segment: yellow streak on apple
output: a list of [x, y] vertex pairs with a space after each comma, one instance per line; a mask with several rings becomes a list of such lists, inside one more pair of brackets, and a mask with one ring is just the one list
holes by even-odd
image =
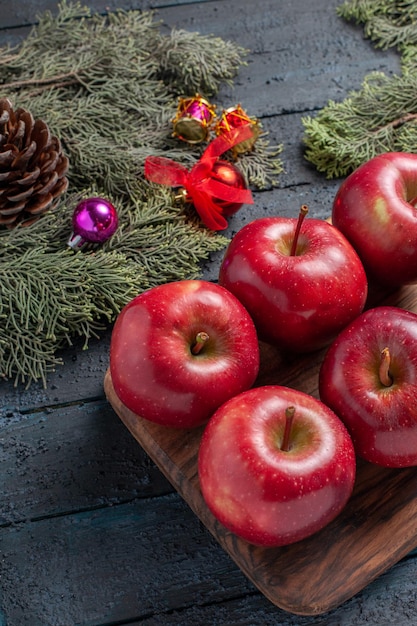
[[374, 211], [376, 215], [376, 218], [383, 224], [387, 224], [389, 220], [389, 214], [387, 210], [387, 205], [385, 200], [381, 197], [380, 197], [376, 199]]

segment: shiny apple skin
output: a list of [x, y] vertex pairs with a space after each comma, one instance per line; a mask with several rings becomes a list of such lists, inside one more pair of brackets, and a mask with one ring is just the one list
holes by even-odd
[[332, 222], [342, 232], [355, 248], [365, 267], [369, 280], [383, 286], [394, 287], [417, 282], [417, 209], [409, 202], [417, 197], [417, 154], [389, 152], [377, 156], [360, 166], [343, 181], [335, 196], [332, 211]]
[[[255, 328], [250, 316], [238, 300], [225, 289], [215, 284], [201, 280], [185, 280], [160, 285], [140, 294], [124, 307], [116, 320], [112, 334], [110, 349], [110, 372], [116, 395], [130, 410], [144, 418], [162, 425], [180, 428], [192, 428], [205, 422], [217, 408], [229, 398], [252, 386], [259, 370], [259, 346]], [[197, 333], [203, 331], [211, 337], [198, 355], [192, 354], [191, 349]]]
[[[218, 409], [205, 428], [199, 449], [198, 468], [202, 494], [213, 515], [229, 530], [250, 543], [266, 547], [284, 546], [299, 541], [317, 532], [333, 520], [344, 508], [353, 490], [356, 472], [356, 459], [352, 442], [346, 428], [330, 409], [311, 396], [287, 387], [271, 385], [251, 389], [231, 399]], [[296, 407], [289, 452], [280, 450], [285, 424], [285, 411], [290, 406]]]
[[[319, 383], [320, 398], [339, 416], [350, 432], [357, 454], [368, 462], [387, 467], [405, 467], [417, 465], [417, 315], [404, 309], [388, 306], [381, 306], [366, 311], [341, 333], [326, 353], [320, 370]], [[380, 354], [385, 347], [389, 347], [392, 363], [390, 370], [393, 376], [393, 385], [387, 388], [380, 382], [379, 373]]]
[[344, 236], [334, 227], [324, 220], [306, 218], [302, 226], [297, 255], [290, 256], [291, 245], [297, 222], [296, 218], [266, 217], [248, 223], [234, 236], [227, 249], [219, 271], [219, 283], [232, 292], [243, 304], [252, 316], [260, 338], [288, 352], [309, 352], [326, 346], [353, 319], [362, 312], [367, 299], [368, 287], [366, 275], [359, 257]]

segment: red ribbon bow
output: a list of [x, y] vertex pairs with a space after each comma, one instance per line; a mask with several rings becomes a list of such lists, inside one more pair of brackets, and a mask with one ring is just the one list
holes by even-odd
[[145, 177], [152, 182], [174, 187], [183, 187], [186, 191], [203, 222], [207, 227], [213, 230], [224, 230], [228, 225], [227, 221], [223, 215], [221, 207], [217, 205], [213, 199], [242, 204], [253, 204], [253, 198], [250, 189], [240, 189], [215, 180], [211, 176], [213, 166], [219, 156], [239, 143], [252, 137], [253, 133], [250, 124], [234, 129], [216, 138], [210, 143], [197, 163], [188, 171], [184, 166], [164, 157], [147, 157], [145, 161]]

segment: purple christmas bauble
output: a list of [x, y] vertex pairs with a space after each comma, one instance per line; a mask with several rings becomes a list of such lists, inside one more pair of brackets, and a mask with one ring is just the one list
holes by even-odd
[[108, 200], [98, 197], [91, 197], [80, 202], [76, 207], [73, 214], [72, 221], [73, 231], [67, 245], [75, 249], [79, 248], [86, 243], [102, 243], [109, 239], [117, 229], [118, 223], [118, 218], [116, 209]]

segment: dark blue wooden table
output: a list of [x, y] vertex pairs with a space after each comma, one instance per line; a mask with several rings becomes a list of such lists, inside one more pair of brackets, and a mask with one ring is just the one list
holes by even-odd
[[[265, 626], [372, 625], [417, 624], [417, 556], [403, 559], [352, 599], [330, 613], [314, 617], [292, 616], [273, 605], [251, 584], [210, 535], [125, 428], [105, 399], [102, 380], [108, 365], [109, 330], [85, 352], [78, 343], [63, 353], [64, 365], [49, 377], [47, 389], [34, 385], [28, 391], [5, 381], [0, 384], [0, 485], [0, 626], [111, 626], [129, 624], [148, 626]], [[216, 100], [220, 107], [240, 103], [260, 119], [272, 142], [284, 144], [282, 158], [285, 169], [278, 188], [255, 193], [255, 206], [234, 216], [227, 234], [231, 235], [247, 221], [261, 215], [296, 215], [301, 203], [309, 203], [313, 216], [328, 217], [339, 181], [326, 181], [303, 158], [301, 118], [321, 109], [330, 99], [341, 100], [371, 71], [399, 72], [399, 59], [394, 51], [377, 51], [363, 36], [362, 28], [343, 22], [335, 13], [338, 0], [258, 0], [159, 0], [96, 0], [86, 3], [95, 11], [156, 8], [165, 29], [173, 26], [230, 39], [250, 49], [247, 66], [241, 69], [233, 87], [223, 86]], [[45, 9], [56, 11], [57, 3], [51, 0], [0, 0], [0, 45], [17, 42], [28, 33], [38, 14]], [[221, 254], [217, 254], [202, 269], [204, 278], [216, 279]]]

